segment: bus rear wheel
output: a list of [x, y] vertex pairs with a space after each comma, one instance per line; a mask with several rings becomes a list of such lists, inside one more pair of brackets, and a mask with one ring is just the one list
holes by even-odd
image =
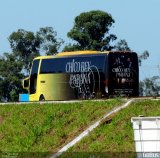
[[43, 95], [40, 95], [39, 101], [45, 101], [45, 99]]

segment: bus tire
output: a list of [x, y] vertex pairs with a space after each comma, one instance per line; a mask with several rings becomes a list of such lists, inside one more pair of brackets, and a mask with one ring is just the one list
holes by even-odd
[[39, 101], [45, 101], [45, 99], [43, 95], [40, 95]]

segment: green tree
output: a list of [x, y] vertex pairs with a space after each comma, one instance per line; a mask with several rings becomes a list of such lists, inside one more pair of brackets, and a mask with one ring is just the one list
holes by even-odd
[[106, 12], [98, 10], [96, 10], [94, 11], [86, 12], [82, 13], [78, 16], [75, 19], [74, 25], [72, 29], [68, 32], [67, 36], [76, 42], [75, 44], [66, 46], [64, 49], [64, 51], [73, 50], [100, 50], [98, 51], [110, 50], [114, 47], [112, 45], [111, 47], [111, 42], [115, 40], [116, 40], [116, 36], [112, 34], [109, 34], [109, 31], [113, 23], [115, 22], [111, 15]]
[[41, 43], [40, 47], [42, 51], [45, 51], [45, 54], [48, 55], [52, 55], [57, 54], [59, 49], [64, 42], [62, 39], [57, 39], [57, 32], [52, 29], [54, 28], [50, 27], [46, 27], [44, 28], [40, 28], [40, 29], [37, 33], [36, 35], [40, 40], [41, 41], [40, 45]]
[[39, 51], [41, 42], [41, 39], [36, 36], [35, 36], [33, 32], [26, 31], [22, 29], [20, 29], [16, 32], [14, 32], [9, 36], [9, 40], [11, 48], [14, 54], [17, 58], [18, 59], [24, 63], [24, 68], [28, 74], [31, 66], [31, 60], [35, 57], [40, 55]]
[[114, 47], [114, 50], [119, 51], [131, 51], [130, 47], [128, 45], [127, 41], [123, 39], [119, 40], [121, 41], [118, 41]]
[[144, 96], [144, 87], [145, 85], [143, 81], [139, 81], [139, 96]]
[[143, 53], [139, 54], [138, 58], [139, 60], [139, 66], [143, 65], [142, 64], [142, 60], [146, 60], [149, 56], [149, 53], [146, 49]]
[[15, 55], [14, 54], [4, 53], [4, 56], [0, 58], [0, 101], [4, 100], [9, 101], [13, 101], [18, 100], [18, 94], [23, 91], [22, 88], [21, 84], [21, 80], [24, 76], [22, 72], [23, 63], [17, 59]]
[[159, 96], [160, 94], [160, 77], [158, 76], [152, 76], [154, 77], [144, 79], [144, 80], [140, 82], [140, 88], [142, 93], [141, 94], [141, 95], [146, 96]]
[[25, 69], [28, 75], [31, 67], [31, 65], [32, 61], [34, 57], [39, 56], [44, 50], [46, 53], [46, 55], [56, 54], [58, 51], [58, 50], [62, 43], [62, 40], [57, 41], [56, 36], [57, 35], [56, 33], [53, 29], [52, 27], [47, 27], [43, 28], [39, 28], [41, 29], [35, 33], [21, 29], [20, 28], [17, 32], [13, 32], [9, 37], [9, 40], [12, 51], [16, 56], [18, 59], [24, 63], [24, 71]]

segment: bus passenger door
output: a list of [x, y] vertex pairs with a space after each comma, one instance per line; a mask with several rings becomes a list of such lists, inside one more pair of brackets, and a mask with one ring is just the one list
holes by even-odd
[[37, 101], [38, 100], [37, 97], [38, 97], [37, 92], [37, 78], [38, 74], [39, 62], [41, 60], [34, 60], [33, 62], [30, 78], [30, 89], [29, 87], [30, 95], [30, 101]]

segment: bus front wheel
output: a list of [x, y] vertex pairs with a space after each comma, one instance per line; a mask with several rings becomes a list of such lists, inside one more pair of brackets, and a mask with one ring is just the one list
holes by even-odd
[[45, 101], [45, 99], [43, 95], [40, 95], [39, 101]]

